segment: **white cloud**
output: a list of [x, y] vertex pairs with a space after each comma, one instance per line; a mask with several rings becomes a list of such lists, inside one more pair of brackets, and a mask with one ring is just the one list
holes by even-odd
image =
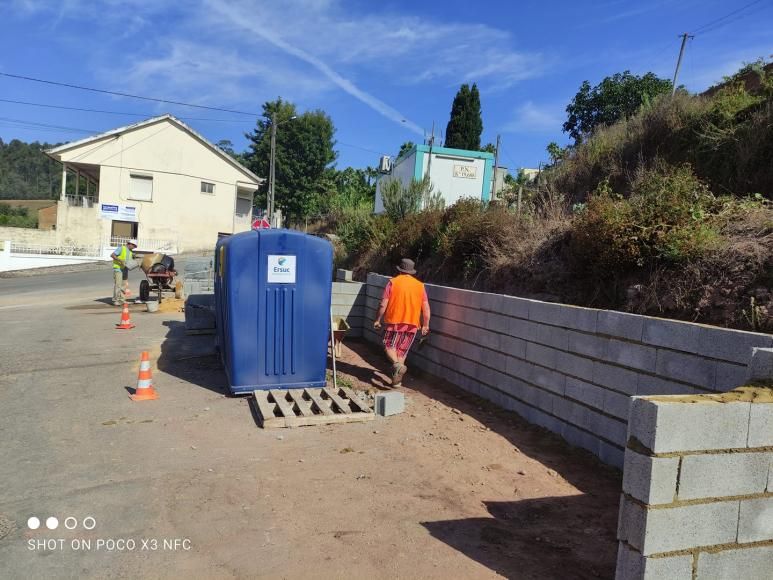
[[563, 123], [563, 119], [560, 113], [561, 108], [552, 106], [544, 106], [537, 105], [531, 101], [527, 101], [516, 109], [513, 117], [502, 129], [503, 132], [515, 133], [548, 133], [560, 131]]
[[[368, 87], [375, 85], [391, 91], [405, 85], [411, 91], [430, 83], [453, 87], [465, 82], [477, 82], [483, 91], [501, 89], [542, 74], [551, 65], [541, 53], [516, 50], [514, 37], [507, 31], [473, 22], [414, 16], [388, 7], [331, 0], [191, 0], [184, 4], [171, 0], [13, 0], [21, 9], [35, 12], [34, 18], [58, 26], [57, 34], [70, 35], [98, 71], [111, 88], [118, 86], [171, 98], [243, 107], [279, 95], [293, 100], [303, 96], [311, 104], [319, 93], [336, 87], [385, 117], [421, 135], [424, 130]], [[89, 34], [75, 33], [68, 20], [77, 20]]]

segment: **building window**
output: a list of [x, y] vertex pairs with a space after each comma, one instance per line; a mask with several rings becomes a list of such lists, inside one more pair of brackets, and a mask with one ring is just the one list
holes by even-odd
[[130, 176], [129, 198], [134, 200], [145, 201], [152, 201], [153, 185], [153, 177], [148, 175], [136, 174], [132, 173]]
[[206, 182], [202, 181], [201, 184], [201, 193], [204, 194], [214, 195], [215, 191], [215, 184], [213, 183]]
[[113, 220], [111, 224], [111, 245], [120, 245], [125, 243], [129, 240], [138, 238], [138, 225], [136, 222], [132, 222]]

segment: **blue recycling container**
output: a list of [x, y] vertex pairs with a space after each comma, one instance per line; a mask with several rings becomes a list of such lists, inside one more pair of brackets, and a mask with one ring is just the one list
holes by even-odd
[[216, 247], [215, 264], [215, 293], [217, 342], [232, 394], [262, 389], [314, 387], [325, 387], [328, 343], [330, 336], [330, 319], [333, 255], [332, 245], [324, 239], [289, 230], [272, 229], [246, 232], [219, 239]]

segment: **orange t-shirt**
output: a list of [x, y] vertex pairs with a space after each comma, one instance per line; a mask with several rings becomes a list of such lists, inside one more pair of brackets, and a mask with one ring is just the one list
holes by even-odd
[[427, 301], [427, 297], [424, 284], [410, 275], [401, 274], [390, 280], [385, 289], [383, 298], [388, 300], [387, 308], [383, 319], [387, 325], [409, 325], [415, 328], [419, 326], [422, 304]]

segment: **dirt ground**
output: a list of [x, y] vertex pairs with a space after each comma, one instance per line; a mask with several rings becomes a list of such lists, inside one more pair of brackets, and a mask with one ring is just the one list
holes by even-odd
[[[224, 372], [212, 350], [212, 336], [186, 336], [181, 313], [146, 313], [141, 305], [132, 308], [133, 331], [115, 331], [119, 311], [74, 283], [72, 289], [40, 295], [26, 289], [15, 305], [0, 307], [0, 320], [7, 332], [0, 339], [5, 356], [0, 361], [0, 464], [4, 465], [0, 495], [0, 578], [512, 578], [613, 578], [616, 549], [615, 533], [621, 476], [588, 454], [486, 402], [431, 377], [409, 373], [402, 389], [408, 401], [405, 414], [363, 423], [289, 429], [260, 430], [247, 397], [226, 397]], [[338, 368], [345, 379], [371, 391], [385, 388], [386, 377], [372, 369], [384, 359], [369, 345], [348, 340]], [[68, 549], [67, 543], [79, 538], [187, 539], [189, 549], [149, 552]], [[135, 384], [140, 350], [150, 350], [158, 401], [130, 402], [126, 390]], [[29, 516], [95, 517], [96, 530], [29, 530], [25, 522]], [[29, 549], [28, 541], [64, 538], [65, 549]], [[109, 279], [93, 279], [109, 291]]]

